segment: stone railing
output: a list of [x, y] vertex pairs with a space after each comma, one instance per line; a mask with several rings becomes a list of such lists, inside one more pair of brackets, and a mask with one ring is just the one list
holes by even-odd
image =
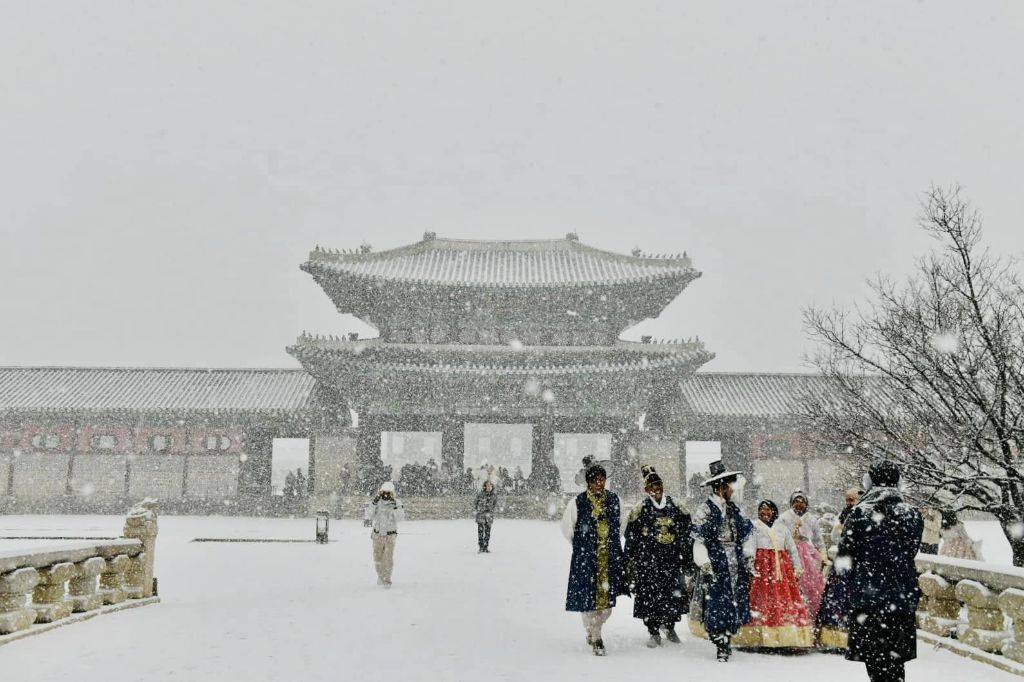
[[122, 538], [102, 541], [75, 541], [24, 549], [0, 550], [0, 643], [35, 629], [46, 629], [75, 619], [74, 615], [91, 616], [108, 607], [115, 610], [128, 602], [147, 603], [153, 600], [155, 584], [153, 572], [157, 526], [154, 505], [146, 503], [131, 510], [125, 522]]
[[922, 554], [916, 559], [919, 576], [918, 581], [923, 593], [917, 616], [918, 628], [944, 640], [957, 640], [954, 647], [958, 652], [1020, 674], [1024, 672], [1024, 568], [997, 566], [981, 562]]

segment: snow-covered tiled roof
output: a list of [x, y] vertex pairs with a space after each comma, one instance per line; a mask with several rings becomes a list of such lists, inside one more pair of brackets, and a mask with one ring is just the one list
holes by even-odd
[[682, 385], [682, 411], [686, 414], [702, 417], [751, 418], [785, 418], [796, 414], [798, 401], [805, 395], [820, 395], [829, 389], [826, 377], [817, 374], [699, 372]]
[[699, 275], [686, 254], [642, 254], [635, 250], [632, 255], [615, 254], [582, 244], [571, 234], [563, 239], [524, 241], [479, 241], [436, 238], [429, 232], [421, 242], [381, 252], [374, 252], [366, 248], [349, 252], [316, 248], [302, 268], [311, 272], [325, 272], [385, 280], [464, 286], [510, 286], [515, 287], [610, 284], [675, 277], [690, 280]]
[[214, 411], [225, 410], [264, 411], [296, 410], [310, 407], [310, 396], [315, 379], [299, 369], [197, 369], [46, 367], [0, 367], [0, 410], [137, 410], [141, 411], [180, 410]]
[[[127, 410], [146, 411], [169, 410], [206, 410], [281, 411], [311, 408], [314, 379], [302, 369], [194, 369], [50, 367], [0, 367], [0, 410]], [[784, 418], [793, 416], [798, 399], [808, 391], [819, 392], [828, 390], [824, 376], [810, 374], [697, 372], [681, 385], [681, 414], [702, 418]], [[533, 373], [545, 370], [555, 373], [587, 371], [636, 371], [704, 360], [698, 347], [677, 350], [661, 357], [637, 358], [631, 362], [601, 360], [589, 366], [555, 363], [547, 366], [516, 369]], [[503, 371], [499, 365], [469, 362], [458, 369], [469, 373]], [[423, 369], [429, 366], [406, 363], [395, 370]]]

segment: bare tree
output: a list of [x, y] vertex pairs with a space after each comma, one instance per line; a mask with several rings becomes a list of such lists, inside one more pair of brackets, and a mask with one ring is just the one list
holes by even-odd
[[881, 276], [871, 282], [871, 300], [849, 311], [808, 308], [804, 314], [805, 326], [820, 346], [813, 362], [827, 379], [828, 390], [805, 397], [799, 410], [809, 438], [828, 448], [844, 443], [851, 462], [863, 466], [874, 458], [887, 457], [901, 465], [912, 496], [921, 503], [988, 512], [997, 517], [1012, 548], [1014, 565], [1024, 565], [1024, 477], [1020, 462], [1024, 428], [1024, 293], [1014, 260], [996, 255], [982, 245], [982, 221], [957, 189], [933, 189], [926, 195], [920, 226], [938, 242], [938, 248], [920, 260], [913, 275], [902, 284]]

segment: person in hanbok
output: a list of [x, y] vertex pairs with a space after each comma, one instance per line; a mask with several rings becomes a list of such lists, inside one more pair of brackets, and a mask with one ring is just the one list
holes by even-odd
[[689, 623], [693, 634], [707, 637], [715, 644], [717, 659], [722, 662], [728, 661], [732, 651], [732, 639], [750, 619], [749, 591], [753, 564], [753, 528], [749, 519], [745, 518], [737, 505], [731, 500], [740, 472], [726, 470], [721, 460], [710, 463], [710, 475], [703, 484], [710, 488], [710, 494], [694, 511], [691, 534], [694, 540], [694, 561], [701, 571], [691, 603]]
[[750, 594], [751, 619], [743, 630], [743, 645], [770, 648], [809, 648], [813, 646], [812, 621], [799, 588], [799, 578], [802, 573], [800, 558], [795, 542], [787, 527], [774, 525], [780, 514], [777, 505], [770, 500], [762, 500], [758, 506], [758, 516], [753, 522], [755, 542], [754, 571]]
[[643, 470], [646, 495], [629, 515], [625, 530], [626, 572], [634, 602], [633, 616], [642, 620], [650, 636], [646, 646], [654, 649], [662, 644], [661, 630], [669, 642], [680, 643], [674, 626], [688, 610], [688, 591], [684, 580], [693, 562], [690, 516], [686, 509], [664, 493], [663, 481], [654, 468], [645, 466]]
[[822, 572], [823, 560], [822, 554], [823, 542], [816, 517], [808, 512], [809, 504], [806, 495], [798, 489], [790, 496], [790, 508], [780, 516], [779, 523], [787, 527], [795, 540], [799, 554], [803, 571], [800, 580], [800, 588], [809, 609], [812, 619], [815, 618], [819, 609], [825, 585], [825, 580]]
[[[822, 600], [815, 621], [819, 646], [823, 649], [840, 650], [846, 649], [848, 644], [848, 617], [850, 605], [848, 574], [837, 570], [832, 566], [828, 572]], [[844, 531], [844, 525], [850, 513], [858, 502], [862, 493], [859, 489], [853, 488], [846, 491], [844, 495], [845, 506], [838, 516], [838, 522], [831, 530], [829, 556], [833, 560]]]
[[969, 535], [964, 525], [960, 520], [955, 512], [945, 509], [942, 513], [942, 530], [941, 534], [942, 542], [939, 555], [948, 557], [978, 561], [983, 561], [981, 550], [981, 541], [975, 541]]
[[624, 577], [620, 528], [620, 502], [616, 494], [606, 489], [607, 473], [603, 466], [591, 461], [584, 472], [587, 489], [568, 502], [562, 520], [562, 532], [573, 545], [567, 589], [566, 611], [581, 613], [587, 642], [595, 656], [604, 656], [606, 652], [602, 636], [602, 627], [610, 616], [618, 596], [629, 594]]

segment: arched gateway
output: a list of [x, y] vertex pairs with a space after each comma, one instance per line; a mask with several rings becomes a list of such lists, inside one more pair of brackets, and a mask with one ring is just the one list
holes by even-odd
[[[368, 487], [387, 474], [381, 455], [381, 432], [441, 432], [441, 469], [449, 474], [464, 471], [464, 432], [468, 422], [531, 424], [532, 428], [528, 486], [536, 490], [556, 490], [560, 477], [553, 460], [555, 433], [610, 434], [612, 461], [624, 472], [630, 446], [644, 456], [663, 454], [678, 462], [679, 434], [675, 417], [680, 385], [713, 356], [700, 341], [634, 342], [620, 340], [620, 333], [645, 319], [656, 317], [699, 274], [687, 256], [619, 255], [584, 245], [572, 234], [558, 240], [489, 242], [442, 239], [428, 232], [420, 243], [376, 253], [366, 247], [353, 252], [314, 250], [302, 268], [313, 276], [341, 313], [350, 313], [379, 330], [379, 336], [369, 339], [302, 336], [288, 350], [318, 382], [358, 415], [358, 442], [354, 450], [338, 449], [335, 466], [346, 457]], [[639, 425], [672, 443], [646, 449]], [[330, 443], [319, 442], [316, 462], [330, 458]]]

